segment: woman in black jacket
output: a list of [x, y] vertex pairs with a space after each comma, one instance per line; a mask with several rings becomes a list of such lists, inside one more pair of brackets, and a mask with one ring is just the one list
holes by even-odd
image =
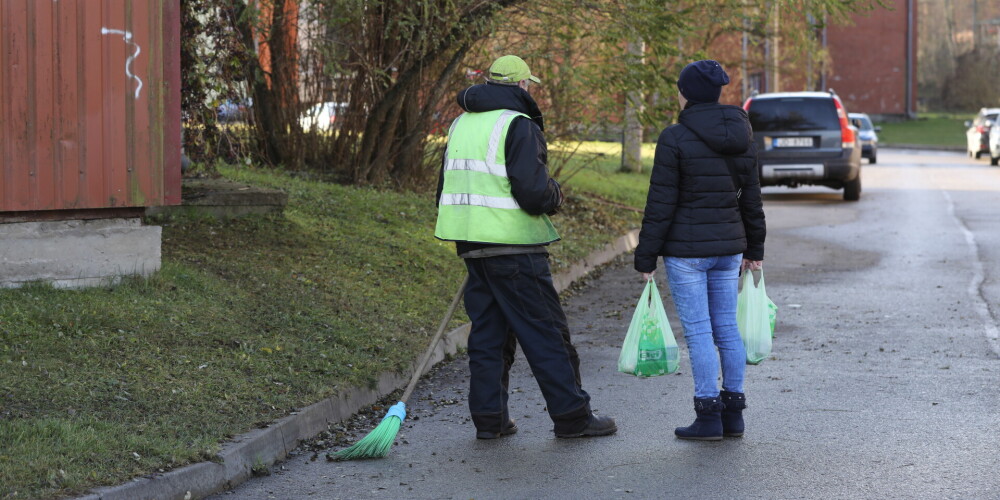
[[[687, 64], [678, 79], [679, 98], [683, 109], [676, 124], [664, 129], [658, 139], [644, 217], [634, 258], [634, 266], [646, 280], [653, 279], [657, 257], [663, 256], [669, 285], [683, 329], [690, 356], [695, 387], [694, 404], [697, 417], [692, 426], [675, 428], [677, 438], [720, 441], [724, 436], [743, 436], [742, 410], [746, 407], [743, 391], [745, 353], [736, 322], [738, 274], [745, 269], [761, 269], [766, 231], [752, 131], [746, 112], [740, 107], [720, 104], [721, 87], [729, 83], [729, 77], [717, 61], [705, 60]], [[717, 385], [721, 362], [722, 388]]]

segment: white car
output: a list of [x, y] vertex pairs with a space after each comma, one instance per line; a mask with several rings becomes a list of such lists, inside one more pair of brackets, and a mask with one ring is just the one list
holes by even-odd
[[349, 103], [339, 102], [322, 102], [311, 107], [300, 115], [300, 124], [304, 130], [309, 130], [328, 131], [335, 128], [337, 114], [344, 113]]
[[982, 108], [979, 112], [974, 120], [965, 122], [967, 129], [967, 152], [969, 156], [978, 159], [981, 155], [989, 152], [988, 145], [988, 140], [990, 131], [1000, 115], [1000, 108]]

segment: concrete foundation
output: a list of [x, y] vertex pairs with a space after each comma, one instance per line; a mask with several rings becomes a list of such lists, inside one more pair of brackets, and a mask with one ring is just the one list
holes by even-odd
[[152, 217], [195, 215], [206, 215], [221, 219], [231, 219], [253, 214], [261, 214], [282, 213], [287, 203], [288, 196], [284, 191], [250, 186], [223, 179], [183, 179], [182, 184], [182, 204], [173, 206], [159, 206], [147, 207], [145, 214]]
[[17, 287], [29, 282], [45, 282], [59, 288], [79, 288], [101, 285], [116, 281], [126, 275], [148, 276], [161, 267], [161, 228], [157, 226], [144, 226], [140, 218], [114, 218], [110, 219], [4, 223], [0, 224], [0, 287]]

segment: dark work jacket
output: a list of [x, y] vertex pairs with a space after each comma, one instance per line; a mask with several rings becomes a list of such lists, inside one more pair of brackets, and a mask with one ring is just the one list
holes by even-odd
[[[542, 117], [537, 104], [529, 93], [517, 86], [491, 83], [484, 83], [464, 89], [457, 96], [456, 101], [466, 112], [486, 112], [504, 109], [524, 113], [531, 118], [515, 117], [509, 126], [505, 144], [505, 154], [508, 178], [511, 184], [512, 195], [522, 209], [533, 215], [553, 214], [560, 205], [562, 198], [559, 184], [549, 177], [547, 166], [547, 146], [542, 133], [543, 127]], [[460, 256], [468, 251], [497, 245], [469, 242], [456, 242], [456, 249]], [[439, 179], [436, 199], [440, 200], [443, 183], [443, 167]]]
[[[746, 112], [740, 107], [715, 103], [690, 105], [679, 114], [679, 123], [662, 130], [657, 143], [646, 206], [633, 265], [638, 272], [655, 271], [657, 256], [692, 257], [707, 257], [740, 254], [750, 260], [763, 260], [766, 230], [760, 190], [756, 148], [752, 141], [752, 131]], [[742, 188], [739, 198], [726, 159], [731, 157]]]

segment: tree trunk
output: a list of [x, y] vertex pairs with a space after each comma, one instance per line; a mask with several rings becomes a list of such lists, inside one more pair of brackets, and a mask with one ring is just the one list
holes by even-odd
[[267, 163], [296, 169], [302, 167], [301, 129], [298, 119], [300, 108], [298, 93], [298, 44], [297, 40], [299, 0], [274, 0], [262, 3], [257, 22], [246, 15], [244, 32], [251, 47], [257, 42], [257, 73], [252, 81], [253, 109], [260, 151]]
[[[625, 112], [623, 128], [623, 148], [621, 170], [625, 172], [631, 172], [640, 173], [642, 168], [641, 154], [643, 135], [643, 128], [639, 118], [643, 110], [643, 93], [639, 90], [632, 89], [626, 93], [625, 104]], [[641, 40], [627, 43], [627, 59], [629, 65], [640, 65], [644, 63], [643, 55], [646, 44]], [[635, 85], [631, 81], [629, 85]]]
[[[408, 0], [383, 3], [381, 9], [367, 12], [365, 39], [358, 44], [359, 50], [354, 52], [353, 79], [361, 84], [352, 85], [350, 94], [351, 106], [334, 142], [335, 155], [347, 166], [350, 181], [355, 184], [379, 184], [392, 183], [401, 188], [420, 184], [429, 173], [424, 156], [427, 136], [437, 102], [442, 98], [441, 85], [449, 78], [468, 49], [470, 42], [486, 36], [492, 17], [501, 10], [525, 0], [500, 0], [475, 4], [454, 25], [446, 25], [438, 32], [428, 33], [426, 40], [402, 42], [386, 32], [387, 26], [393, 26], [388, 17], [415, 8]], [[421, 46], [421, 51], [403, 50], [408, 46]]]

